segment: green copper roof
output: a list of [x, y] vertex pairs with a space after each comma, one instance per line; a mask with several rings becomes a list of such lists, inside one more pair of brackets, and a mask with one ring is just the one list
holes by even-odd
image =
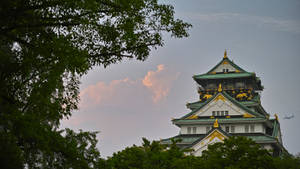
[[228, 73], [212, 74], [208, 74], [194, 75], [193, 78], [197, 80], [200, 79], [222, 79], [235, 78], [239, 78], [250, 77], [255, 76], [255, 73], [244, 72], [242, 73]]
[[[250, 122], [248, 123], [255, 122], [264, 122], [268, 120], [264, 118], [249, 118], [239, 117], [235, 118], [233, 117], [231, 118], [218, 118], [218, 121], [220, 124], [225, 123], [245, 123]], [[198, 123], [205, 124], [211, 124], [215, 122], [215, 118], [201, 118], [199, 119], [174, 119], [173, 122], [175, 124], [179, 124], [177, 125], [184, 124], [200, 124]]]
[[[250, 101], [239, 101], [239, 103], [244, 105], [245, 106], [257, 106], [261, 104], [257, 102], [260, 102], [257, 100], [257, 96], [256, 96]], [[188, 102], [186, 106], [188, 106], [186, 107], [192, 110], [196, 109], [200, 107], [204, 104], [204, 102], [197, 101], [197, 102], [189, 103]]]
[[[164, 144], [170, 144], [172, 143], [171, 139], [177, 140], [181, 139], [181, 142], [177, 143], [179, 145], [185, 145], [184, 148], [190, 147], [200, 141], [208, 135], [211, 133], [209, 132], [205, 134], [191, 134], [179, 135], [169, 138], [161, 140], [161, 143]], [[230, 134], [223, 131], [222, 133], [228, 137], [233, 136], [243, 136], [249, 138], [258, 143], [277, 143], [277, 141], [274, 137], [263, 134], [249, 134], [245, 135], [245, 133], [234, 133]], [[211, 130], [212, 131], [215, 129]], [[222, 131], [221, 129], [220, 131]]]
[[186, 107], [187, 105], [187, 109], [188, 108], [192, 110], [193, 110], [200, 107], [204, 104], [204, 102], [196, 101], [198, 102], [188, 103], [187, 103]]
[[256, 142], [263, 143], [276, 142], [276, 139], [270, 136], [264, 135], [260, 135], [262, 136], [245, 136], [251, 139]]
[[[257, 117], [262, 117], [264, 116], [260, 114], [253, 111], [244, 105], [237, 101], [224, 91], [221, 92], [223, 96], [229, 100], [234, 104], [240, 108], [253, 115]], [[190, 116], [194, 114], [207, 104], [216, 97], [219, 93], [216, 93], [214, 96], [207, 100], [203, 103], [200, 105], [199, 103], [199, 107], [195, 109], [191, 112], [187, 114], [180, 118], [181, 119], [185, 119]]]
[[207, 135], [205, 134], [186, 134], [184, 135], [179, 135], [169, 138], [161, 140], [161, 143], [164, 144], [170, 144], [172, 143], [171, 139], [177, 140], [181, 139], [181, 143], [180, 141], [179, 144], [191, 144], [200, 138], [203, 138]]

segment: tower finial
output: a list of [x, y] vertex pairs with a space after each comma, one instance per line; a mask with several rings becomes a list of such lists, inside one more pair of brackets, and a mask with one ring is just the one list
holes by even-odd
[[225, 49], [224, 55], [224, 59], [227, 58], [227, 50]]
[[218, 119], [216, 119], [213, 126], [214, 128], [218, 128], [219, 126]]

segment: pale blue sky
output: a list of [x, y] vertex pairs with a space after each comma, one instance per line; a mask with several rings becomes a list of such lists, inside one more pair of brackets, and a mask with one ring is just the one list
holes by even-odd
[[[185, 106], [186, 102], [197, 101], [198, 96], [195, 83], [191, 75], [205, 73], [222, 59], [224, 49], [228, 49], [229, 58], [247, 71], [254, 72], [260, 77], [265, 88], [262, 94], [262, 103], [267, 112], [271, 114], [277, 113], [280, 119], [284, 145], [292, 153], [300, 152], [300, 132], [298, 131], [300, 118], [300, 40], [300, 0], [254, 0], [250, 1], [242, 0], [174, 0], [162, 2], [174, 4], [177, 17], [193, 24], [189, 38], [181, 39], [171, 39], [166, 35], [165, 46], [151, 52], [149, 59], [144, 62], [132, 60], [109, 66], [108, 68], [97, 67], [82, 79], [82, 99], [81, 108], [78, 112], [74, 112], [73, 117], [68, 121], [63, 121], [63, 126], [71, 127], [75, 129], [81, 128], [85, 130], [100, 131], [98, 136], [99, 142], [98, 146], [103, 157], [108, 156], [133, 144], [140, 145], [142, 137], [153, 139], [165, 138], [176, 135], [179, 131], [177, 127], [171, 124], [171, 117], [179, 117], [190, 111]], [[296, 117], [290, 120], [284, 120], [283, 116], [292, 114]]]

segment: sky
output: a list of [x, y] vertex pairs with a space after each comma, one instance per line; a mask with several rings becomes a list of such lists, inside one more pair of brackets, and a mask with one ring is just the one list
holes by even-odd
[[[81, 79], [80, 94], [81, 100], [79, 105], [80, 109], [74, 112], [71, 118], [63, 120], [62, 126], [77, 130], [82, 129], [86, 131], [99, 131], [98, 137], [98, 147], [103, 158], [110, 156], [114, 153], [134, 144], [141, 145], [143, 136], [150, 140], [157, 140], [174, 136], [179, 133], [179, 128], [172, 124], [171, 119], [180, 117], [190, 112], [185, 106], [187, 102], [199, 101], [195, 83], [192, 79], [192, 75], [205, 73], [221, 60], [226, 48], [229, 59], [247, 71], [256, 73], [260, 77], [265, 88], [262, 94], [262, 104], [266, 111], [273, 117], [275, 113], [279, 116], [284, 145], [289, 152], [295, 154], [300, 152], [300, 134], [299, 130], [300, 112], [300, 33], [300, 0], [253, 0], [249, 1], [243, 0], [174, 0], [161, 2], [174, 5], [176, 17], [193, 24], [189, 38], [179, 39], [170, 38], [169, 34], [164, 34], [165, 46], [152, 51], [147, 61], [125, 60], [120, 63], [112, 65], [106, 68], [96, 67]], [[282, 118], [292, 115], [296, 116], [289, 120]]]

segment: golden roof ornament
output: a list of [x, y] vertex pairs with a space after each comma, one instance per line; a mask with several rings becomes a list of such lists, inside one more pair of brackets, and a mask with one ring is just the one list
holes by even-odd
[[278, 116], [275, 112], [275, 118], [278, 122], [279, 121]]
[[226, 48], [224, 54], [224, 59], [228, 58], [227, 57], [227, 53]]
[[199, 117], [196, 115], [191, 115], [193, 116], [190, 116], [186, 119], [197, 119]]
[[218, 92], [222, 92], [222, 86], [220, 82], [218, 89]]
[[219, 126], [218, 119], [216, 119], [213, 126], [214, 128], [218, 128]]

